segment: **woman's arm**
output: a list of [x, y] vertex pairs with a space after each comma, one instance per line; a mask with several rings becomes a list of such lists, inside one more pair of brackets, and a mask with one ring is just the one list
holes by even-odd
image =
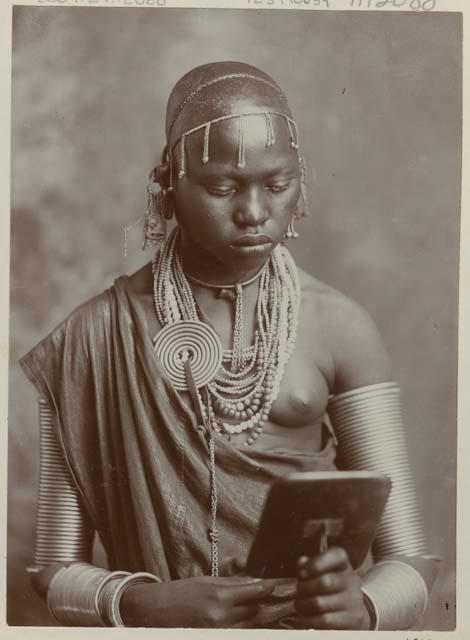
[[46, 401], [40, 398], [39, 404], [40, 426], [40, 475], [37, 514], [35, 565], [28, 569], [35, 589], [47, 603], [50, 612], [63, 626], [143, 626], [166, 627], [224, 627], [249, 625], [257, 615], [259, 604], [269, 597], [275, 587], [275, 581], [261, 580], [246, 577], [218, 578], [205, 577], [160, 583], [157, 577], [145, 572], [131, 574], [125, 571], [111, 572], [91, 564], [94, 529], [80, 501], [80, 497], [67, 468], [56, 434], [54, 413]]
[[317, 558], [302, 558], [299, 568], [298, 610], [309, 626], [328, 629], [364, 628], [366, 606], [370, 619], [370, 628], [397, 630], [413, 627], [417, 624], [427, 604], [428, 592], [433, 583], [437, 567], [436, 560], [429, 553], [422, 526], [409, 459], [405, 432], [403, 427], [400, 391], [393, 379], [389, 358], [377, 329], [368, 314], [357, 305], [340, 294], [332, 293], [325, 307], [325, 333], [334, 363], [334, 396], [327, 409], [338, 441], [338, 463], [341, 468], [353, 470], [374, 470], [385, 474], [392, 479], [392, 488], [373, 548], [375, 563], [360, 583], [342, 549], [332, 549]]
[[422, 523], [408, 452], [408, 445], [402, 417], [401, 392], [393, 377], [389, 357], [374, 323], [366, 312], [353, 302], [343, 299], [342, 304], [346, 307], [331, 326], [335, 328], [334, 352], [335, 356], [335, 393], [328, 410], [339, 443], [338, 456], [340, 465], [348, 469], [366, 469], [382, 472], [392, 479], [392, 488], [373, 548], [375, 565], [364, 578], [363, 589], [373, 610], [376, 628], [397, 630], [412, 627], [418, 622], [426, 606], [428, 593], [434, 581], [437, 569], [436, 559], [430, 555]]
[[28, 569], [33, 587], [46, 602], [52, 615], [62, 624], [78, 626], [116, 626], [122, 623], [119, 606], [125, 587], [135, 584], [159, 580], [150, 574], [130, 574], [124, 571], [112, 572], [92, 565], [92, 549], [95, 530], [81, 503], [79, 494], [68, 471], [57, 437], [54, 414], [47, 401], [41, 398], [39, 402], [40, 446], [40, 471], [36, 525], [36, 539], [34, 565]]
[[430, 555], [424, 532], [408, 455], [406, 437], [403, 425], [400, 392], [397, 383], [389, 382], [365, 386], [336, 396], [330, 404], [330, 416], [338, 440], [342, 466], [351, 469], [365, 469], [379, 471], [392, 479], [392, 489], [374, 542], [373, 553], [376, 563], [364, 578], [362, 589], [374, 614], [374, 628], [396, 630], [409, 628], [417, 624], [427, 605], [428, 593], [433, 583], [437, 568], [436, 559]]

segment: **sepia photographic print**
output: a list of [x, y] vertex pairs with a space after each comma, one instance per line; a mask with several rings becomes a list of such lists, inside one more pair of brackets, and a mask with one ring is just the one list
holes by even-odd
[[439, 3], [343, 3], [338, 11], [329, 2], [296, 3], [251, 1], [206, 8], [161, 2], [39, 3], [12, 7], [7, 550], [6, 624], [10, 627], [136, 627], [206, 629], [322, 630], [401, 631], [401, 637], [427, 638], [425, 631], [453, 632], [463, 599], [456, 596], [457, 420], [463, 92], [463, 13], [440, 10]]

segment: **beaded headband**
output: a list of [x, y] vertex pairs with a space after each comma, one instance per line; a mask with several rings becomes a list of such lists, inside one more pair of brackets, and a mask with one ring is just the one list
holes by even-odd
[[[245, 165], [245, 147], [244, 118], [252, 116], [264, 116], [266, 127], [266, 148], [273, 146], [276, 141], [272, 119], [272, 116], [277, 116], [283, 119], [286, 125], [290, 140], [290, 144], [293, 149], [299, 150], [299, 137], [297, 124], [293, 119], [283, 113], [272, 111], [254, 111], [238, 114], [231, 114], [219, 117], [195, 127], [183, 133], [181, 137], [173, 143], [168, 152], [170, 167], [170, 189], [173, 185], [172, 158], [172, 153], [180, 142], [180, 148], [179, 155], [180, 159], [178, 177], [183, 178], [186, 172], [186, 138], [191, 135], [199, 131], [204, 130], [204, 138], [201, 162], [206, 165], [210, 158], [209, 154], [210, 136], [211, 126], [217, 123], [233, 119], [237, 119], [239, 123], [239, 142], [237, 167], [242, 169]], [[301, 158], [299, 153], [299, 162], [301, 162]]]

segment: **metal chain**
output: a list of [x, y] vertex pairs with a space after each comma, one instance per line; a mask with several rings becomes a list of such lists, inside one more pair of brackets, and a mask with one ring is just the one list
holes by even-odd
[[218, 542], [219, 532], [216, 525], [217, 510], [218, 502], [216, 480], [215, 457], [215, 441], [212, 433], [210, 430], [209, 435], [210, 468], [211, 500], [211, 524], [209, 530], [209, 537], [211, 545], [211, 574], [214, 578], [219, 576], [218, 556]]

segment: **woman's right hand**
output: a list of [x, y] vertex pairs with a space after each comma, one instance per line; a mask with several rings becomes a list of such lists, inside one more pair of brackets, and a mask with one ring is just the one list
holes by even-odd
[[241, 577], [215, 578], [206, 576], [165, 582], [131, 585], [123, 594], [120, 605], [121, 616], [125, 625], [131, 627], [166, 627], [175, 628], [182, 627], [205, 628], [209, 627], [222, 628], [247, 626], [256, 617], [259, 607], [272, 593], [278, 581]]

